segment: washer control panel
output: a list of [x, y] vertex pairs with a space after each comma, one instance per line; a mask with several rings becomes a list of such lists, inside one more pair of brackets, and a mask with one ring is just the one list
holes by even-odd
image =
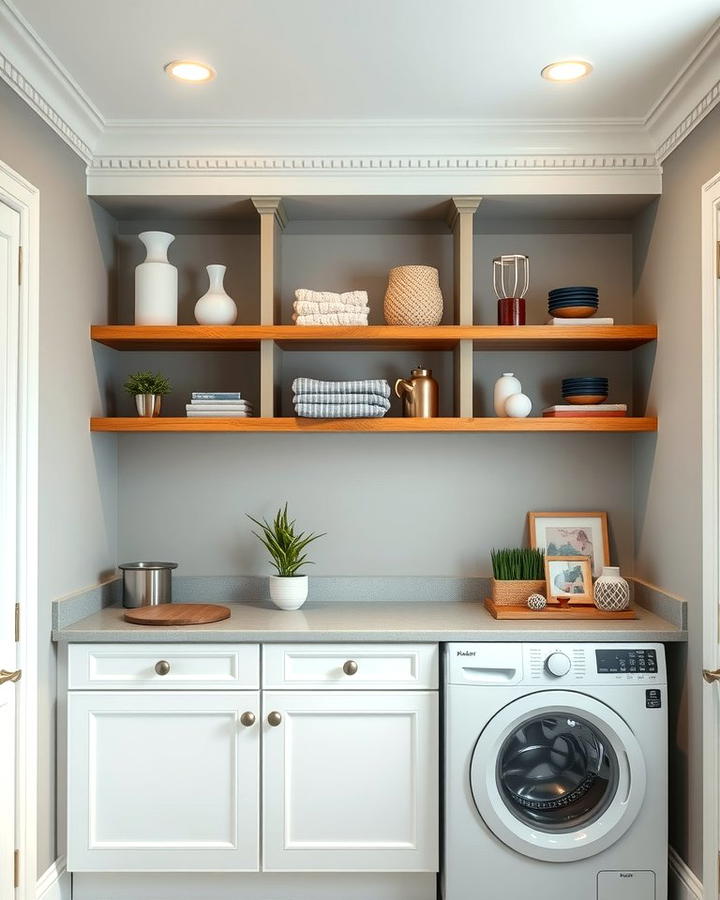
[[648, 674], [652, 675], [658, 673], [657, 655], [655, 649], [645, 648], [631, 648], [595, 649], [597, 670], [598, 674], [612, 674], [627, 675], [634, 674], [643, 675]]

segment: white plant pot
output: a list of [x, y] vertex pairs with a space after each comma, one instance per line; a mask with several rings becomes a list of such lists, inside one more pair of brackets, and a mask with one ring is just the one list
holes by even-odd
[[308, 597], [308, 575], [303, 575], [289, 577], [269, 576], [270, 598], [279, 609], [286, 610], [295, 610], [300, 608]]
[[197, 322], [202, 325], [233, 325], [237, 318], [237, 307], [235, 303], [226, 292], [223, 285], [224, 275], [227, 268], [223, 265], [213, 264], [206, 267], [209, 279], [209, 290], [195, 303], [194, 314]]
[[177, 325], [178, 309], [178, 275], [176, 267], [169, 263], [167, 257], [168, 248], [175, 238], [171, 233], [149, 231], [141, 233], [138, 237], [145, 246], [147, 253], [145, 261], [135, 268], [135, 325]]

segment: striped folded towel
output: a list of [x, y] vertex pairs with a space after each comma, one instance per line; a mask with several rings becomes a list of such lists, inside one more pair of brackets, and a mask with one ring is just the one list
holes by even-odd
[[300, 417], [315, 418], [379, 418], [385, 415], [386, 410], [379, 406], [360, 402], [332, 403], [307, 403], [301, 400], [296, 400], [295, 405], [296, 415]]
[[[341, 293], [315, 291], [307, 289], [299, 289], [295, 291], [296, 304], [307, 304], [309, 312], [321, 311], [311, 309], [312, 306], [316, 307], [323, 304], [329, 304], [340, 305], [342, 309], [336, 311], [352, 311], [351, 308], [368, 309], [368, 296], [366, 291], [353, 291]], [[303, 312], [304, 310], [296, 308], [295, 312]], [[325, 310], [329, 312], [337, 310]]]
[[[292, 388], [294, 395], [311, 394], [340, 394], [344, 395], [371, 394], [389, 398], [391, 394], [390, 385], [385, 379], [341, 381], [326, 381], [300, 377], [293, 381]], [[352, 397], [348, 397], [348, 402], [352, 402]]]
[[297, 313], [292, 313], [292, 320], [298, 326], [320, 326], [325, 325], [336, 326], [340, 325], [353, 326], [368, 326], [368, 313], [338, 312], [340, 313], [330, 313], [319, 315], [301, 315]]
[[300, 402], [308, 404], [334, 404], [361, 403], [379, 407], [385, 410], [390, 409], [390, 401], [382, 395], [369, 393], [348, 395], [349, 394], [339, 394], [303, 393], [296, 396], [295, 403]]

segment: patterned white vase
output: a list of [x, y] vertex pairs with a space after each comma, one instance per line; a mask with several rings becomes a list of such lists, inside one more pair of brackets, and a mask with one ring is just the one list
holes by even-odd
[[622, 611], [628, 608], [630, 600], [630, 591], [628, 582], [620, 576], [620, 569], [616, 567], [604, 567], [594, 586], [594, 602], [597, 608], [603, 611], [610, 612]]

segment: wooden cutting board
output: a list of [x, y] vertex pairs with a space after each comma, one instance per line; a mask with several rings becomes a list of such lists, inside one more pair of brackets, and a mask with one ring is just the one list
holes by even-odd
[[230, 609], [224, 606], [215, 604], [176, 604], [168, 603], [128, 610], [124, 613], [124, 619], [132, 624], [163, 626], [188, 625], [208, 624], [230, 618]]
[[622, 611], [608, 612], [601, 611], [594, 606], [563, 606], [549, 605], [541, 610], [533, 610], [525, 605], [505, 605], [495, 604], [491, 598], [486, 598], [485, 605], [487, 609], [495, 619], [572, 620], [633, 620], [638, 618], [637, 613], [631, 608]]

